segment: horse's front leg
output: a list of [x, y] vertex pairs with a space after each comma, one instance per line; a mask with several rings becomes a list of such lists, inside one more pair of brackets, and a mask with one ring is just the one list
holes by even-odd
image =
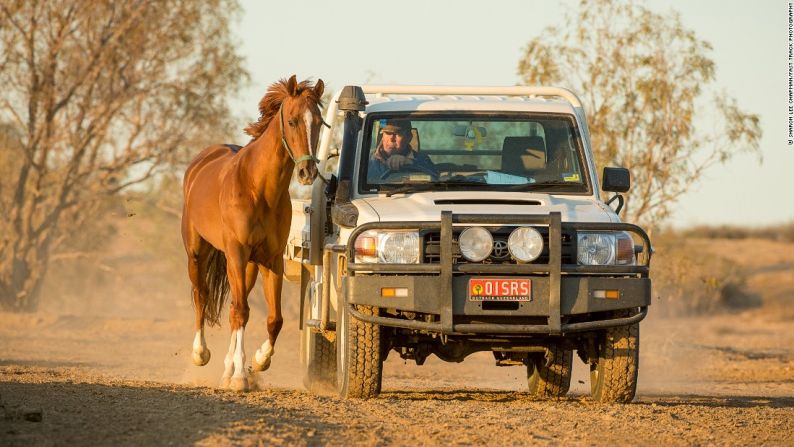
[[274, 351], [276, 340], [283, 324], [283, 319], [281, 311], [281, 297], [283, 277], [283, 261], [280, 257], [270, 264], [272, 268], [260, 267], [263, 278], [265, 298], [268, 306], [268, 312], [267, 329], [269, 337], [256, 352], [252, 361], [252, 366], [254, 371], [264, 371], [269, 368]]
[[249, 308], [247, 300], [248, 295], [255, 282], [257, 271], [255, 265], [247, 262], [250, 252], [242, 247], [238, 250], [227, 252], [227, 269], [232, 295], [232, 300], [229, 317], [231, 329], [230, 345], [224, 363], [225, 369], [222, 377], [221, 386], [230, 388], [237, 391], [248, 391], [248, 380], [245, 367], [244, 331], [249, 318]]

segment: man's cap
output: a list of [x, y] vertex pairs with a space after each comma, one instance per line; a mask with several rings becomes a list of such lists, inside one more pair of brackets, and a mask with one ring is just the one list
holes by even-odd
[[381, 132], [396, 133], [407, 133], [411, 131], [412, 125], [409, 120], [401, 119], [388, 119], [386, 120], [381, 120]]

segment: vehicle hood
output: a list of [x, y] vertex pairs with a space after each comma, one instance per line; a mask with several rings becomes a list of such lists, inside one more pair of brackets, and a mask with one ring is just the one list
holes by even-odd
[[360, 216], [359, 224], [374, 221], [388, 222], [393, 221], [438, 221], [442, 211], [451, 211], [456, 214], [546, 214], [560, 211], [562, 222], [620, 222], [611, 208], [591, 196], [557, 195], [517, 192], [479, 191], [475, 194], [469, 191], [444, 191], [442, 192], [426, 192], [410, 194], [399, 194], [389, 197], [382, 195], [375, 197], [365, 197], [358, 199], [370, 208]]

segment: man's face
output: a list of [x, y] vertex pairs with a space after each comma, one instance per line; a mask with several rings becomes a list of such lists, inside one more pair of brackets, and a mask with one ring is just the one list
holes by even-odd
[[390, 154], [395, 151], [404, 148], [405, 144], [407, 144], [407, 140], [404, 134], [400, 132], [394, 132], [382, 131], [382, 145], [387, 154]]

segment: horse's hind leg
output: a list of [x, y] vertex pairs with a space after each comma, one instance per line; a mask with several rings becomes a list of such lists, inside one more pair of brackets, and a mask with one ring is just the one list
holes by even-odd
[[192, 285], [192, 295], [195, 313], [195, 335], [192, 350], [192, 361], [197, 366], [204, 366], [209, 362], [211, 354], [206, 344], [204, 333], [205, 310], [207, 303], [208, 290], [205, 281], [205, 259], [208, 254], [208, 244], [196, 235], [195, 240], [187, 241], [186, 246], [188, 261], [188, 269], [189, 275]]
[[269, 338], [261, 346], [256, 352], [252, 360], [252, 367], [254, 371], [263, 371], [269, 368], [274, 351], [275, 343], [283, 324], [283, 319], [281, 311], [281, 297], [283, 277], [283, 262], [280, 257], [277, 260], [271, 263], [271, 268], [260, 267], [263, 277], [265, 299], [268, 305], [268, 312], [267, 329]]
[[247, 297], [256, 279], [257, 270], [255, 265], [246, 261], [251, 253], [242, 246], [231, 252], [226, 252], [227, 260], [227, 271], [233, 297], [229, 317], [231, 329], [230, 345], [224, 363], [225, 369], [222, 377], [221, 386], [230, 388], [237, 391], [248, 391], [248, 385], [247, 373], [245, 369], [244, 332], [249, 316], [249, 309]]
[[192, 348], [192, 361], [197, 366], [204, 366], [209, 362], [211, 355], [209, 348], [207, 347], [204, 332], [204, 311], [203, 307], [206, 300], [206, 295], [202, 296], [202, 294], [195, 285], [192, 289], [194, 305], [196, 309], [196, 331]]

